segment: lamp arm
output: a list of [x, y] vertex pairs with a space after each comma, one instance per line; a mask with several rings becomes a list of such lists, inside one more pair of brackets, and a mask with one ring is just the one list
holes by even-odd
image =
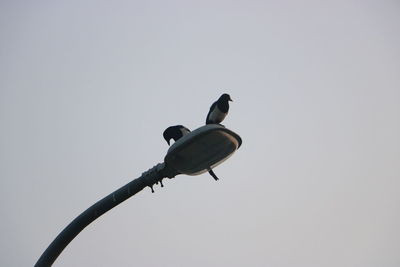
[[35, 265], [35, 267], [44, 267], [51, 266], [57, 258], [69, 243], [87, 226], [102, 215], [124, 201], [142, 190], [148, 185], [154, 193], [153, 185], [160, 182], [162, 187], [162, 179], [175, 177], [179, 173], [169, 168], [164, 163], [160, 163], [142, 174], [139, 178], [133, 180], [97, 202], [83, 212], [70, 223], [54, 240], [43, 253]]

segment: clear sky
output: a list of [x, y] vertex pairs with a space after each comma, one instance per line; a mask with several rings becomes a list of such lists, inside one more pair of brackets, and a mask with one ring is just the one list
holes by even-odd
[[193, 129], [203, 125], [210, 105], [224, 92], [229, 93], [234, 101], [224, 124], [242, 136], [243, 145], [235, 155], [214, 170], [221, 180], [216, 182], [207, 174], [192, 177], [183, 175], [164, 182], [165, 188], [156, 187], [154, 194], [147, 188], [97, 220], [82, 232], [59, 257], [54, 266], [145, 266], [235, 267], [244, 266], [305, 267], [400, 267], [400, 3], [396, 1], [217, 1], [4, 1], [0, 1], [0, 213], [0, 265], [9, 267], [32, 266], [47, 246], [70, 221], [92, 204], [163, 160], [168, 147], [162, 136], [163, 130], [170, 125], [181, 124]]

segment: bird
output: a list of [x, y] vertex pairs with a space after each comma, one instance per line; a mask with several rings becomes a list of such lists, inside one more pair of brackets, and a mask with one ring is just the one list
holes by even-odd
[[[175, 142], [184, 136], [191, 132], [188, 128], [182, 125], [174, 125], [176, 126], [171, 126], [166, 129], [163, 133], [163, 136], [167, 143], [170, 145], [170, 141], [172, 138]], [[213, 177], [215, 181], [219, 180], [219, 179], [216, 175], [210, 167], [207, 172]]]
[[212, 104], [206, 118], [206, 124], [220, 124], [224, 119], [228, 113], [229, 109], [229, 101], [233, 101], [230, 96], [229, 94], [223, 93], [219, 98], [219, 99]]
[[168, 145], [170, 145], [170, 141], [172, 138], [175, 142], [185, 135], [191, 132], [190, 131], [190, 130], [184, 126], [182, 125], [174, 125], [176, 126], [171, 126], [166, 129], [163, 133], [163, 136], [166, 141], [167, 141]]

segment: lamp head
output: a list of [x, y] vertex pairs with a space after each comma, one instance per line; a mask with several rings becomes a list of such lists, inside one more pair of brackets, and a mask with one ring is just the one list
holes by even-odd
[[241, 145], [242, 141], [239, 135], [228, 129], [220, 125], [214, 124], [210, 124], [201, 127], [184, 136], [176, 142], [170, 147], [164, 160], [167, 166], [174, 169], [180, 173], [190, 175], [197, 175], [203, 173], [220, 164], [232, 155]]

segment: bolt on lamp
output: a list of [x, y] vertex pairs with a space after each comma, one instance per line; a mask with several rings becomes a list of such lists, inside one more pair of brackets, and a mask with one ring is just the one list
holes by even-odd
[[156, 165], [152, 168], [142, 174], [139, 178], [135, 179], [102, 199], [90, 207], [73, 220], [54, 240], [43, 253], [35, 265], [35, 267], [40, 267], [51, 266], [67, 245], [87, 226], [96, 219], [125, 200], [139, 192], [146, 187], [149, 186], [154, 193], [153, 186], [159, 183], [163, 186], [162, 179], [167, 178], [174, 178], [177, 174], [196, 175], [201, 174], [220, 164], [232, 155], [241, 145], [242, 141], [239, 135], [221, 125], [215, 124], [208, 124], [197, 129], [184, 136], [172, 145], [169, 149], [165, 157], [164, 162]]

